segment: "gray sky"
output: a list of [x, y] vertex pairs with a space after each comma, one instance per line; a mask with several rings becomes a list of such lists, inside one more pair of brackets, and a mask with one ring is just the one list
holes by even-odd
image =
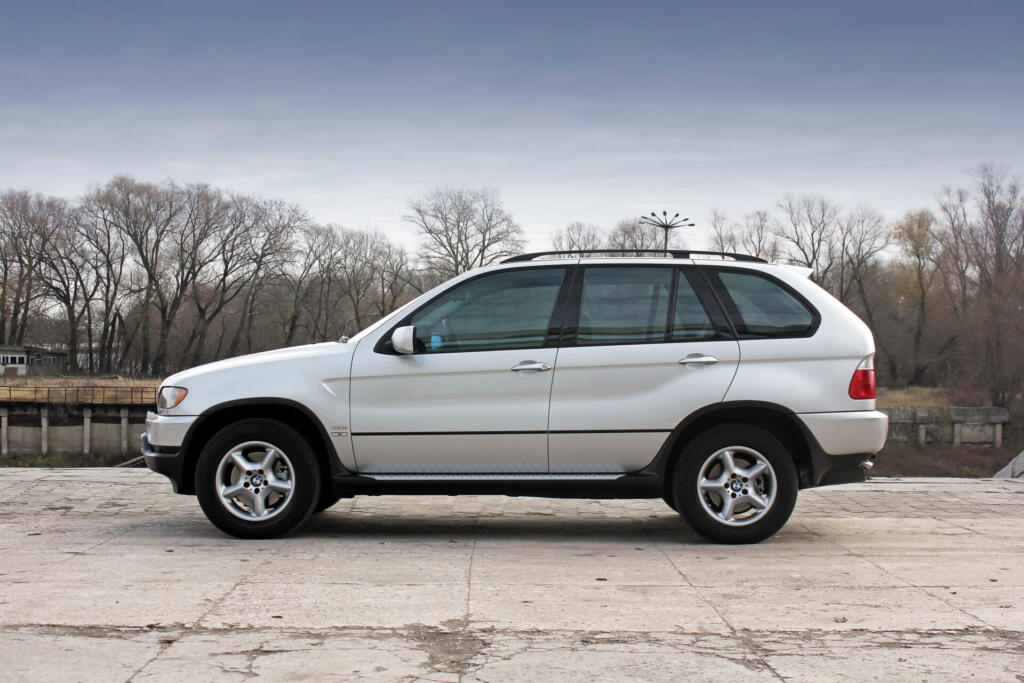
[[1024, 172], [1024, 133], [1020, 124], [1024, 91], [1024, 2], [985, 2], [550, 2], [255, 2], [7, 3], [0, 14], [0, 188], [24, 188], [71, 197], [122, 172], [147, 180], [205, 181], [222, 187], [301, 203], [317, 220], [378, 229], [409, 245], [413, 230], [401, 221], [408, 199], [439, 185], [497, 186], [535, 247], [546, 247], [549, 232], [574, 219], [605, 225], [652, 210], [684, 211], [701, 226], [685, 241], [693, 248], [707, 245], [703, 229], [714, 206], [733, 216], [772, 206], [783, 193], [822, 193], [850, 208], [865, 203], [892, 217], [928, 204], [943, 185], [968, 184], [972, 167], [994, 161]]

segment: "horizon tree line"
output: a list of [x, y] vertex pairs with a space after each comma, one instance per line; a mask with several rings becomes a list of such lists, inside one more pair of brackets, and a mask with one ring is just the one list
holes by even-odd
[[[0, 193], [0, 344], [34, 344], [68, 351], [69, 372], [160, 376], [193, 365], [243, 353], [350, 336], [426, 290], [458, 274], [524, 251], [524, 233], [495, 188], [441, 187], [409, 201], [403, 219], [416, 227], [420, 242], [410, 250], [377, 231], [316, 223], [300, 205], [228, 191], [202, 183], [146, 182], [119, 175], [73, 200], [13, 189]], [[1021, 339], [1024, 332], [1024, 199], [1019, 182], [1006, 168], [985, 164], [976, 170], [970, 189], [942, 188], [933, 207], [912, 209], [893, 222], [867, 206], [847, 209], [820, 195], [785, 195], [775, 206], [733, 218], [716, 209], [709, 218], [712, 248], [810, 268], [811, 278], [860, 315], [875, 333], [880, 382], [894, 386], [939, 385], [976, 395], [977, 400], [1008, 406], [1024, 388]], [[551, 234], [552, 249], [659, 249], [662, 233], [636, 219], [623, 219], [608, 228], [576, 221]], [[670, 246], [682, 247], [682, 236], [673, 234]]]

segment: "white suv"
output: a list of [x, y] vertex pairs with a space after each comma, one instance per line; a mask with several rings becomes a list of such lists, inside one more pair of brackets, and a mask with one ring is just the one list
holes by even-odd
[[632, 257], [556, 252], [523, 255], [461, 275], [415, 299], [351, 339], [266, 352], [208, 364], [170, 376], [159, 389], [158, 414], [149, 414], [142, 446], [148, 467], [171, 478], [176, 492], [196, 495], [207, 517], [222, 530], [239, 537], [272, 537], [294, 530], [311, 515], [356, 494], [482, 494], [590, 498], [662, 498], [710, 540], [733, 543], [760, 541], [777, 531], [791, 515], [799, 488], [859, 481], [887, 436], [887, 416], [875, 410], [874, 345], [870, 331], [852, 312], [806, 277], [806, 269], [775, 265], [744, 255], [671, 251]]

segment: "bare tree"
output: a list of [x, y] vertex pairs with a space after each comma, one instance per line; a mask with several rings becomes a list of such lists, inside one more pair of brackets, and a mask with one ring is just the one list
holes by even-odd
[[38, 242], [41, 286], [50, 299], [58, 305], [67, 324], [66, 346], [68, 354], [69, 371], [76, 373], [79, 369], [79, 351], [81, 331], [100, 284], [95, 255], [79, 227], [79, 214], [63, 200], [51, 199], [44, 202], [48, 225], [39, 229], [45, 231], [46, 237]]
[[123, 286], [129, 266], [128, 245], [123, 233], [117, 229], [111, 214], [111, 208], [101, 197], [98, 190], [86, 196], [79, 205], [79, 217], [77, 227], [85, 248], [94, 260], [94, 270], [98, 285], [94, 298], [94, 305], [87, 310], [88, 325], [86, 330], [88, 347], [89, 369], [107, 373], [112, 372], [116, 363], [120, 361], [118, 339], [118, 323], [122, 318], [121, 311], [126, 305], [126, 290]]
[[198, 272], [190, 286], [191, 301], [197, 318], [196, 324], [192, 326], [182, 354], [191, 354], [190, 364], [195, 365], [201, 362], [208, 333], [212, 323], [246, 288], [256, 273], [252, 248], [257, 237], [258, 215], [254, 201], [241, 197], [225, 198], [214, 192], [208, 192], [207, 200], [218, 204], [211, 231], [200, 247], [209, 250], [208, 255], [201, 259]]
[[825, 283], [833, 294], [842, 302], [850, 304], [854, 297], [858, 278], [862, 278], [869, 267], [890, 244], [890, 234], [885, 226], [883, 216], [873, 209], [862, 207], [844, 216], [837, 221], [837, 232], [834, 236], [832, 258], [834, 263], [829, 281]]
[[765, 211], [757, 211], [746, 215], [740, 225], [731, 221], [717, 209], [713, 209], [710, 219], [713, 249], [723, 252], [740, 252], [775, 262], [780, 255], [781, 247], [778, 239], [773, 231], [770, 215]]
[[838, 226], [838, 208], [828, 200], [822, 197], [810, 196], [799, 197], [787, 196], [778, 204], [783, 218], [775, 225], [775, 233], [782, 243], [782, 248], [787, 257], [794, 263], [812, 268], [814, 280], [820, 284], [825, 282], [835, 262], [835, 249], [834, 234]]
[[[130, 255], [138, 269], [138, 276], [130, 278], [133, 293], [142, 298], [138, 305], [139, 324], [127, 340], [129, 349], [136, 333], [141, 345], [141, 368], [148, 373], [163, 374], [168, 336], [178, 311], [184, 301], [195, 274], [195, 250], [183, 242], [189, 230], [182, 228], [187, 219], [184, 215], [189, 209], [185, 194], [179, 186], [169, 182], [159, 185], [137, 182], [128, 176], [120, 176], [109, 182], [96, 196], [96, 200], [104, 203], [111, 225], [121, 232], [130, 248]], [[150, 315], [151, 307], [159, 313], [156, 352], [153, 356]]]
[[328, 226], [310, 225], [301, 228], [302, 242], [295, 254], [296, 258], [287, 280], [291, 300], [290, 313], [285, 323], [285, 345], [292, 345], [300, 328], [305, 330], [307, 340], [321, 340], [340, 337], [352, 321], [345, 309], [346, 300], [344, 277], [339, 265], [344, 247], [343, 239], [334, 228]]
[[709, 222], [711, 227], [712, 239], [712, 249], [721, 252], [736, 252], [740, 249], [738, 245], [739, 241], [734, 227], [730, 220], [719, 210], [716, 208], [712, 210]]
[[30, 316], [34, 313], [42, 293], [39, 278], [39, 258], [49, 240], [54, 212], [53, 202], [59, 201], [41, 195], [11, 191], [0, 195], [0, 274], [0, 343], [11, 344], [23, 344]]
[[990, 398], [995, 404], [1006, 406], [1014, 399], [1024, 383], [1024, 361], [1020, 356], [1020, 341], [1024, 336], [1024, 324], [1021, 313], [1024, 309], [1024, 202], [1020, 182], [1003, 167], [984, 165], [976, 173], [976, 220], [970, 225], [973, 251], [972, 270], [976, 275], [977, 305], [971, 319], [974, 336], [973, 350], [978, 356], [981, 383], [988, 388]]
[[[663, 241], [663, 236], [658, 228], [640, 223], [639, 219], [623, 219], [618, 222], [607, 238], [607, 246], [611, 249], [636, 250], [661, 250]], [[670, 248], [679, 245], [676, 235], [672, 235], [669, 244]]]
[[253, 351], [253, 326], [257, 304], [269, 283], [282, 277], [289, 262], [292, 245], [299, 237], [299, 230], [309, 224], [309, 219], [302, 207], [276, 200], [260, 200], [244, 197], [238, 197], [234, 200], [251, 215], [245, 258], [248, 260], [249, 268], [242, 284], [245, 293], [235, 331], [225, 355], [233, 356], [238, 354], [244, 335], [247, 352]]
[[943, 358], [956, 342], [956, 332], [937, 330], [932, 323], [932, 305], [934, 288], [939, 272], [935, 264], [939, 249], [934, 230], [935, 217], [928, 211], [919, 211], [907, 214], [895, 229], [895, 236], [898, 244], [908, 261], [897, 266], [897, 271], [903, 276], [903, 283], [897, 283], [897, 290], [900, 294], [896, 311], [898, 323], [908, 334], [900, 341], [909, 342], [909, 367], [903, 378], [903, 383], [910, 385], [921, 385], [931, 365]]
[[462, 188], [443, 188], [432, 191], [422, 198], [411, 201], [409, 205], [410, 213], [403, 219], [417, 226], [421, 239], [420, 256], [427, 268], [435, 272], [439, 278], [446, 279], [471, 269], [493, 263], [501, 259], [521, 252], [524, 244], [522, 230], [503, 206], [498, 191], [490, 187], [477, 190]]
[[353, 333], [363, 328], [372, 306], [372, 299], [377, 281], [374, 263], [378, 255], [379, 244], [374, 233], [351, 230], [343, 228], [335, 228], [340, 240], [336, 266], [345, 295], [351, 308], [351, 321], [355, 327], [343, 329], [344, 333]]
[[551, 237], [552, 248], [557, 251], [590, 250], [600, 249], [605, 241], [602, 228], [598, 225], [576, 221], [568, 224], [563, 228], [554, 232]]
[[966, 315], [975, 292], [971, 261], [973, 248], [968, 205], [970, 198], [969, 192], [964, 189], [953, 190], [947, 186], [940, 195], [938, 201], [943, 223], [935, 229], [942, 247], [939, 263], [946, 289], [957, 312], [961, 316]]
[[375, 307], [375, 317], [380, 318], [389, 313], [402, 304], [417, 288], [413, 281], [414, 277], [413, 268], [406, 251], [382, 235], [375, 233], [373, 237], [375, 248], [371, 266], [373, 272], [375, 293], [373, 299]]
[[289, 261], [282, 271], [279, 280], [287, 291], [288, 297], [287, 314], [282, 321], [283, 329], [283, 342], [286, 347], [294, 344], [299, 330], [304, 304], [310, 298], [314, 281], [317, 279], [322, 261], [322, 253], [326, 248], [326, 243], [332, 239], [331, 233], [320, 226], [310, 224], [301, 226], [298, 231], [299, 239], [289, 253]]
[[776, 261], [780, 256], [781, 246], [776, 236], [772, 230], [770, 216], [767, 211], [759, 210], [745, 216], [740, 232], [739, 243], [739, 249], [748, 254], [770, 261]]

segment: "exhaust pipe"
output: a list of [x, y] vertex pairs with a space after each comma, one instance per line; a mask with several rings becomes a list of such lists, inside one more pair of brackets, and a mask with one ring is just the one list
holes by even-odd
[[860, 463], [860, 467], [866, 471], [868, 471], [872, 469], [874, 465], [874, 461], [870, 459], [866, 459]]

